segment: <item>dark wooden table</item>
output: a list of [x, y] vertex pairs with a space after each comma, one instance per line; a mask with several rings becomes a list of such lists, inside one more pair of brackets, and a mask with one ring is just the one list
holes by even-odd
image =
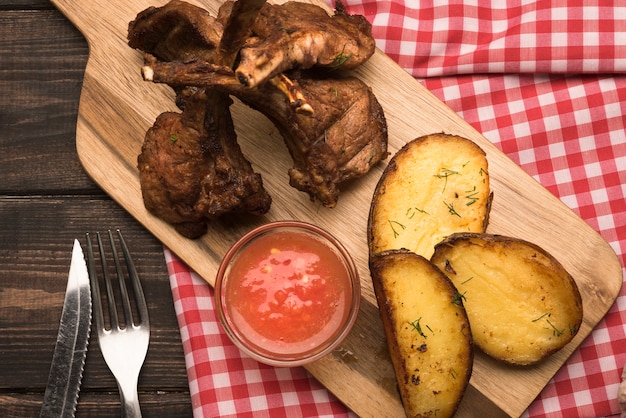
[[[45, 0], [0, 0], [0, 415], [7, 417], [37, 416], [41, 407], [60, 319], [73, 239], [83, 239], [85, 232], [119, 228], [123, 231], [144, 285], [151, 321], [151, 338], [149, 351], [139, 380], [139, 399], [145, 416], [191, 416], [191, 405], [183, 352], [161, 244], [142, 226], [106, 195], [83, 171], [75, 151], [75, 126], [83, 72], [88, 53], [86, 41], [64, 16]], [[116, 384], [101, 355], [93, 329], [76, 416], [120, 416], [119, 396]]]

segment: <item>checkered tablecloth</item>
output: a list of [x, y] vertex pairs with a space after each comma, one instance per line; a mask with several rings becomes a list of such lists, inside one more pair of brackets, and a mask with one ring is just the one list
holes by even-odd
[[[350, 13], [363, 14], [371, 23], [378, 46], [595, 229], [613, 248], [624, 267], [626, 255], [626, 3], [617, 1], [579, 0], [343, 0]], [[352, 414], [302, 368], [278, 369], [260, 364], [241, 354], [222, 330], [214, 313], [212, 289], [166, 248], [165, 252], [184, 347], [195, 416], [272, 416], [348, 416]], [[619, 415], [617, 392], [626, 358], [626, 288], [623, 288], [614, 306], [523, 415], [531, 417], [593, 417]]]

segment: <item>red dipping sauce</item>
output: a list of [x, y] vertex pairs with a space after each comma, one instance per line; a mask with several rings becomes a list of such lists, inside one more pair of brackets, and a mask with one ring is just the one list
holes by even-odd
[[216, 304], [220, 319], [230, 338], [244, 351], [261, 362], [279, 366], [294, 366], [316, 360], [334, 349], [349, 332], [357, 316], [360, 299], [360, 285], [354, 264], [344, 247], [326, 232], [312, 225], [298, 222], [275, 222], [260, 227], [247, 234], [230, 249], [220, 267], [216, 283]]

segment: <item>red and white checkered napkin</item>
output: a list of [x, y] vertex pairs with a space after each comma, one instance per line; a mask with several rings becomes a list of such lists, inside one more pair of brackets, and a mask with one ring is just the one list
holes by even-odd
[[[582, 0], [447, 0], [435, 1], [389, 0], [343, 0], [350, 13], [364, 14], [372, 24], [377, 45], [586, 221], [611, 244], [623, 266], [626, 262], [626, 5], [616, 1]], [[214, 311], [212, 289], [166, 249], [174, 301], [185, 351], [195, 416], [345, 416], [351, 413], [302, 368], [276, 369], [253, 362], [236, 349], [221, 329]], [[626, 357], [626, 285], [611, 310], [524, 414], [533, 417], [599, 417], [619, 414], [617, 391]]]

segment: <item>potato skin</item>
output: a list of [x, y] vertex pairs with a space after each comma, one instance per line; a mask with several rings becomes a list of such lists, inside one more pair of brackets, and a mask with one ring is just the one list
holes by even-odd
[[473, 363], [472, 333], [462, 302], [450, 280], [428, 260], [407, 250], [389, 250], [370, 257], [370, 270], [389, 349], [405, 411], [408, 417], [451, 417], [458, 407], [470, 379]]
[[448, 276], [463, 297], [464, 305], [472, 327], [474, 342], [488, 355], [510, 364], [523, 365], [535, 364], [563, 347], [574, 338], [582, 322], [583, 312], [581, 295], [573, 278], [554, 257], [535, 244], [520, 239], [498, 235], [475, 233], [458, 233], [451, 235], [436, 246], [431, 261]]
[[385, 169], [374, 191], [368, 222], [368, 241], [370, 254], [392, 249], [406, 248], [427, 258], [432, 255], [435, 245], [448, 235], [455, 232], [485, 232], [487, 225], [493, 196], [490, 190], [487, 159], [485, 153], [477, 144], [466, 138], [441, 133], [437, 133], [417, 138], [407, 143], [394, 155]]

